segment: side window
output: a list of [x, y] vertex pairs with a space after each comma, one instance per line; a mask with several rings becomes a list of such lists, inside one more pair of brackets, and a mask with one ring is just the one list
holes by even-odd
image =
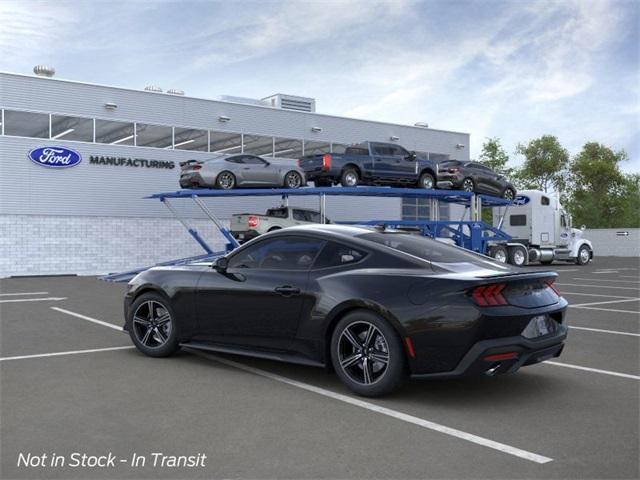
[[510, 218], [510, 226], [526, 226], [526, 223], [527, 219], [526, 215], [520, 214], [518, 215], [511, 215]]
[[226, 159], [227, 162], [234, 163], [244, 163], [243, 158], [242, 156], [233, 156], [235, 157], [230, 157]]
[[254, 156], [244, 156], [243, 159], [243, 163], [247, 164], [258, 165], [264, 165], [266, 162], [262, 159], [258, 157]]
[[409, 156], [409, 152], [402, 147], [400, 146], [389, 147], [392, 151], [392, 155], [396, 156], [403, 157], [403, 158]]
[[230, 258], [229, 268], [244, 269], [306, 270], [310, 268], [324, 244], [323, 240], [310, 238], [287, 236], [263, 241], [243, 250]]
[[345, 245], [329, 241], [318, 257], [314, 265], [314, 269], [340, 266], [358, 262], [366, 256], [365, 252], [353, 248]]
[[548, 197], [544, 196], [542, 196], [541, 199], [541, 205], [545, 206], [550, 205], [550, 199]]
[[308, 221], [316, 223], [320, 223], [321, 222], [321, 218], [319, 212], [307, 211], [307, 217]]
[[294, 209], [292, 212], [293, 219], [299, 221], [309, 221], [306, 216], [306, 212], [303, 210]]

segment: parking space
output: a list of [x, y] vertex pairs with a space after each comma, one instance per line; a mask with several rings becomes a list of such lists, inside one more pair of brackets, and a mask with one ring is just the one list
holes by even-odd
[[[0, 387], [3, 397], [0, 412], [2, 478], [442, 478], [638, 478], [640, 350], [640, 274], [638, 258], [599, 258], [589, 266], [555, 265], [558, 287], [571, 304], [567, 317], [571, 330], [563, 356], [545, 364], [525, 368], [516, 375], [408, 383], [400, 392], [387, 398], [372, 400], [352, 396], [331, 373], [318, 369], [268, 361], [185, 351], [167, 360], [141, 356], [121, 331], [123, 286], [85, 277], [20, 278], [0, 280]], [[16, 467], [19, 452], [67, 454], [80, 451], [130, 458], [132, 454], [207, 455], [206, 467], [159, 468], [122, 465], [101, 469]]]

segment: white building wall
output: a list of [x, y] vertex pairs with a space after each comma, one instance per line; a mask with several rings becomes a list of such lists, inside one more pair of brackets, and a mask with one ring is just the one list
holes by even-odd
[[602, 256], [633, 257], [640, 257], [640, 229], [635, 228], [619, 228], [617, 229], [587, 229], [584, 234], [584, 237], [592, 242], [594, 250], [594, 254], [596, 258]]

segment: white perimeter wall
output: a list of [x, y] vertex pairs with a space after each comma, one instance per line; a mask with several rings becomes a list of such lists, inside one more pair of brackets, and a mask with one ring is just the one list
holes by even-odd
[[[592, 242], [594, 249], [594, 257], [605, 256], [634, 257], [640, 257], [640, 229], [621, 228], [617, 229], [586, 229], [584, 237]], [[619, 235], [627, 231], [629, 235]]]

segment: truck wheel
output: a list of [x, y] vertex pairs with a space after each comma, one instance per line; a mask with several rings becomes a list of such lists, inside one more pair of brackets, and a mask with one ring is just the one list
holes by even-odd
[[342, 173], [340, 182], [343, 187], [354, 187], [358, 185], [359, 181], [359, 177], [358, 173], [355, 169], [351, 168], [346, 168]]
[[461, 186], [463, 191], [470, 192], [474, 192], [475, 190], [475, 185], [473, 179], [469, 178], [465, 178], [463, 181]]
[[523, 266], [527, 265], [528, 261], [528, 255], [527, 251], [524, 247], [518, 246], [509, 247], [509, 263], [516, 266]]
[[503, 197], [504, 199], [512, 201], [515, 197], [515, 193], [513, 189], [507, 187], [503, 193]]
[[582, 245], [579, 249], [578, 254], [576, 259], [576, 263], [579, 265], [584, 265], [588, 264], [591, 259], [591, 254], [590, 250], [587, 245]]
[[507, 263], [509, 256], [508, 257], [508, 252], [506, 247], [501, 245], [497, 245], [492, 248], [491, 255], [491, 257], [495, 260], [500, 263]]
[[419, 189], [420, 188], [427, 189], [434, 189], [435, 187], [435, 180], [433, 175], [429, 173], [423, 173], [420, 177], [418, 184]]

